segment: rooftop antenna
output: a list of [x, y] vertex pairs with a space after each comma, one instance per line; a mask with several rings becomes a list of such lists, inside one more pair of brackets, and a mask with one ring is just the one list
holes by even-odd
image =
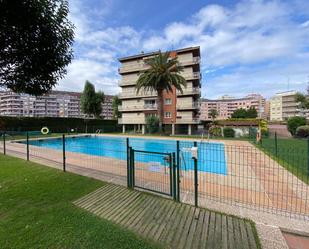
[[288, 88], [288, 92], [290, 89], [290, 78], [291, 77], [287, 76], [287, 80], [288, 86], [287, 85]]

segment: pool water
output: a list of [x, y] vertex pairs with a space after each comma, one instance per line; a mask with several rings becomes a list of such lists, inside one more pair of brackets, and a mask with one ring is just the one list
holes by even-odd
[[[66, 138], [66, 151], [75, 152], [92, 155], [108, 157], [124, 160], [126, 160], [126, 139], [122, 137], [86, 136], [84, 137], [74, 137]], [[227, 171], [224, 144], [220, 143], [198, 142], [198, 170], [200, 171], [226, 175]], [[154, 139], [134, 138], [130, 138], [129, 143], [132, 148], [136, 150], [156, 152], [167, 153], [176, 153], [176, 140], [164, 140]], [[194, 169], [194, 161], [191, 157], [190, 147], [193, 147], [193, 141], [180, 141], [180, 166], [182, 170], [190, 170]], [[62, 139], [57, 138], [51, 139], [30, 140], [29, 142], [31, 145], [59, 150], [62, 150]], [[136, 153], [135, 160], [141, 162], [165, 165], [167, 166], [168, 164], [162, 155], [138, 153]]]

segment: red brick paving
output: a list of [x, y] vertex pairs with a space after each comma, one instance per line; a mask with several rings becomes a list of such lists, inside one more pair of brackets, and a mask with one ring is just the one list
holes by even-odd
[[309, 249], [309, 237], [307, 236], [303, 236], [295, 234], [283, 232], [283, 235], [290, 249]]

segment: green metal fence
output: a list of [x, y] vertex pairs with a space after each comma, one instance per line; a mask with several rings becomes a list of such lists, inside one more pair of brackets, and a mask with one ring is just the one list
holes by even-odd
[[[12, 155], [28, 160], [37, 162], [68, 171], [128, 186], [130, 188], [136, 187], [166, 195], [177, 201], [188, 202], [198, 206], [206, 206], [209, 201], [237, 207], [247, 208], [299, 218], [309, 219], [309, 163], [308, 140], [284, 140], [272, 138], [268, 141], [262, 140], [262, 144], [255, 144], [243, 141], [183, 140], [165, 140], [163, 149], [157, 146], [162, 140], [153, 139], [147, 148], [135, 138], [118, 137], [116, 142], [113, 136], [106, 136], [105, 147], [95, 143], [84, 145], [73, 142], [86, 136], [96, 137], [101, 135], [68, 134], [55, 134], [56, 137], [50, 137], [28, 132], [16, 134], [1, 133], [0, 151], [4, 154]], [[39, 142], [47, 139], [51, 139], [62, 145], [60, 149], [41, 147]], [[104, 152], [104, 156], [91, 154], [93, 149]], [[192, 154], [192, 148], [198, 148], [197, 157]], [[108, 139], [114, 140], [110, 147]]]

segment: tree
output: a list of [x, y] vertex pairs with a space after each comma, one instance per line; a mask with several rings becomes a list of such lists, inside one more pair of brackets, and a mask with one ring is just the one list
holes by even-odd
[[142, 90], [145, 91], [157, 91], [157, 100], [159, 123], [159, 128], [162, 132], [163, 115], [164, 117], [163, 108], [163, 91], [172, 92], [174, 87], [178, 91], [183, 92], [183, 87], [186, 87], [186, 79], [179, 74], [183, 71], [183, 67], [179, 63], [177, 57], [171, 58], [169, 52], [163, 53], [159, 52], [157, 56], [147, 60], [145, 63], [150, 66], [150, 68], [141, 73], [138, 78], [136, 86], [137, 94]]
[[250, 107], [248, 110], [241, 108], [238, 109], [233, 112], [231, 116], [233, 118], [257, 118], [257, 112], [255, 108], [254, 107]]
[[114, 119], [118, 119], [120, 116], [119, 110], [119, 106], [121, 103], [121, 101], [118, 96], [114, 96], [112, 100], [113, 116]]
[[247, 117], [245, 118], [257, 118], [258, 114], [256, 109], [254, 108], [256, 107], [250, 107], [247, 111]]
[[295, 96], [295, 101], [298, 102], [299, 102], [300, 108], [305, 109], [309, 109], [309, 99], [305, 95], [301, 93], [297, 93]]
[[81, 108], [83, 113], [89, 115], [93, 115], [98, 118], [100, 115], [102, 111], [102, 106], [101, 104], [104, 100], [104, 93], [100, 91], [96, 93], [94, 85], [92, 84], [88, 81], [86, 81], [85, 84], [83, 92], [81, 96]]
[[241, 108], [240, 108], [236, 110], [232, 113], [231, 117], [234, 118], [247, 118], [247, 111], [245, 109]]
[[214, 121], [218, 115], [218, 113], [216, 109], [211, 109], [209, 113], [210, 118], [211, 116], [212, 121]]
[[158, 132], [159, 126], [159, 118], [157, 116], [151, 115], [146, 117], [146, 126], [149, 133], [154, 133]]
[[291, 117], [289, 118], [287, 123], [287, 127], [290, 133], [294, 136], [296, 133], [296, 131], [298, 127], [306, 125], [306, 119], [304, 117], [300, 117], [296, 116], [295, 117]]
[[15, 92], [22, 92], [35, 95], [40, 95], [49, 91], [56, 85], [59, 79], [63, 78], [66, 73], [66, 66], [70, 63], [73, 56], [72, 47], [74, 36], [74, 26], [68, 19], [69, 8], [67, 0], [0, 0], [0, 87], [11, 89]]

